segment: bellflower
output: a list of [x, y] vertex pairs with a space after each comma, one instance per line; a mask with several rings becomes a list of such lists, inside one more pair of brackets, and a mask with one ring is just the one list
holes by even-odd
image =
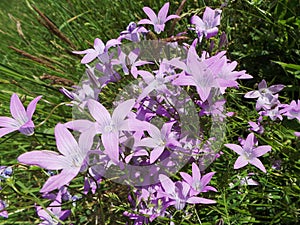
[[62, 170], [61, 173], [50, 177], [46, 182], [40, 192], [49, 192], [55, 189], [57, 189], [69, 183], [72, 179], [76, 177], [79, 172], [85, 168], [85, 159], [89, 150], [90, 150], [93, 143], [93, 139], [89, 139], [89, 135], [81, 135], [77, 144], [77, 142], [69, 130], [65, 126], [61, 124], [57, 124], [55, 128], [55, 135], [56, 143], [58, 150], [62, 154], [58, 154], [57, 152], [46, 150], [26, 152], [18, 157], [18, 161], [23, 164], [40, 166], [41, 167], [50, 170]]
[[[47, 211], [45, 210], [40, 206], [39, 206], [36, 208], [38, 216], [44, 221], [39, 224], [40, 225], [58, 225], [62, 223], [59, 223], [58, 219], [63, 221], [64, 220], [70, 215], [71, 211], [69, 210], [61, 210], [62, 199], [62, 195], [61, 191], [59, 191], [54, 201], [47, 207]], [[51, 214], [48, 213], [50, 212]]]
[[194, 194], [190, 193], [190, 185], [187, 183], [183, 181], [178, 181], [174, 183], [170, 178], [160, 173], [159, 177], [162, 187], [164, 191], [160, 191], [159, 195], [165, 197], [170, 200], [168, 201], [170, 202], [166, 203], [168, 206], [173, 205], [177, 210], [181, 210], [185, 207], [186, 203], [195, 204], [200, 204], [198, 203], [207, 204], [212, 204], [216, 202], [213, 200], [207, 199], [200, 197], [195, 197]]
[[121, 42], [115, 39], [109, 40], [105, 46], [103, 42], [101, 39], [97, 38], [94, 41], [94, 48], [92, 49], [88, 49], [81, 51], [73, 51], [74, 54], [85, 54], [81, 61], [82, 64], [86, 64], [91, 62], [98, 57], [107, 52], [109, 48], [116, 45], [121, 44]]
[[201, 178], [201, 173], [199, 167], [195, 164], [197, 163], [193, 163], [192, 166], [192, 176], [184, 172], [180, 172], [181, 177], [183, 178], [185, 182], [186, 182], [190, 185], [191, 189], [191, 191], [190, 189], [191, 194], [196, 195], [200, 193], [201, 192], [214, 191], [216, 192], [217, 191], [214, 187], [210, 186], [207, 186], [215, 172], [212, 172], [208, 173]]
[[245, 141], [243, 146], [238, 145], [234, 144], [225, 144], [226, 147], [234, 151], [238, 154], [240, 155], [236, 161], [234, 165], [234, 169], [238, 169], [245, 166], [249, 163], [255, 166], [265, 173], [266, 173], [266, 170], [262, 162], [257, 158], [265, 154], [270, 151], [271, 151], [271, 146], [267, 145], [266, 145], [255, 147], [255, 138], [253, 133], [250, 133], [247, 137]]
[[143, 19], [138, 22], [138, 24], [150, 24], [154, 26], [154, 31], [158, 34], [160, 34], [163, 30], [164, 32], [165, 24], [166, 22], [172, 19], [179, 18], [181, 18], [177, 15], [171, 15], [167, 16], [169, 8], [169, 2], [168, 2], [164, 4], [164, 5], [160, 10], [156, 16], [155, 12], [150, 8], [148, 7], [143, 7], [143, 11], [146, 13], [149, 18], [150, 19]]
[[199, 41], [201, 41], [203, 36], [207, 39], [214, 36], [218, 33], [218, 28], [216, 27], [220, 25], [220, 15], [222, 11], [220, 10], [214, 10], [209, 7], [206, 7], [206, 8], [203, 15], [203, 19], [202, 20], [199, 16], [195, 15], [191, 18], [191, 24], [193, 24], [195, 25], [195, 29], [199, 38]]
[[126, 29], [120, 33], [120, 37], [116, 40], [122, 41], [120, 40], [125, 39], [132, 41], [133, 42], [139, 42], [140, 40], [140, 34], [144, 34], [148, 33], [148, 30], [143, 27], [138, 27], [136, 23], [134, 22], [130, 22]]
[[14, 93], [11, 97], [10, 104], [10, 111], [13, 118], [7, 117], [0, 117], [0, 138], [5, 135], [9, 133], [13, 132], [17, 130], [23, 134], [24, 134], [28, 136], [32, 135], [34, 132], [34, 124], [32, 120], [33, 113], [35, 112], [36, 107], [37, 103], [41, 98], [43, 96], [39, 96], [32, 100], [29, 104], [26, 110], [25, 109], [19, 98], [17, 94]]
[[[215, 87], [216, 89], [218, 86], [218, 84], [216, 80], [212, 70], [213, 66], [209, 65], [208, 65], [206, 60], [200, 61], [194, 46], [190, 46], [190, 48], [188, 52], [187, 61], [187, 65], [182, 68], [185, 72], [186, 73], [181, 73], [172, 83], [172, 84], [182, 86], [196, 86], [197, 91], [200, 97], [203, 102], [207, 100], [209, 96], [211, 89]], [[179, 68], [183, 65], [177, 65]]]
[[165, 123], [160, 130], [155, 126], [151, 125], [149, 130], [147, 131], [150, 135], [150, 137], [146, 138], [144, 138], [136, 143], [135, 145], [138, 146], [143, 146], [153, 148], [150, 153], [150, 163], [152, 163], [156, 161], [161, 155], [166, 147], [170, 147], [174, 146], [181, 147], [180, 143], [177, 141], [174, 135], [171, 131], [172, 127], [175, 122], [168, 122], [170, 123]]
[[288, 117], [288, 119], [294, 119], [296, 118], [300, 123], [300, 100], [297, 101], [297, 103], [294, 99], [290, 104], [291, 105], [286, 105], [284, 109], [281, 110], [282, 114]]

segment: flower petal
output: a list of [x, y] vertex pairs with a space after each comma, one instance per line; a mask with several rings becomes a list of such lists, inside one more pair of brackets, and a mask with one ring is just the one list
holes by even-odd
[[194, 204], [200, 204], [198, 203], [205, 204], [213, 204], [217, 202], [213, 200], [200, 197], [191, 197], [187, 199], [187, 203]]
[[20, 121], [20, 125], [27, 122], [28, 120], [28, 118], [24, 107], [19, 98], [17, 94], [14, 93], [11, 97], [10, 106], [10, 110], [11, 114], [15, 120], [16, 119], [19, 123]]
[[28, 119], [31, 120], [34, 112], [35, 112], [36, 107], [37, 103], [42, 97], [43, 96], [39, 96], [34, 99], [28, 104], [26, 112], [27, 112]]
[[265, 168], [261, 161], [257, 158], [253, 158], [249, 160], [249, 163], [255, 166], [265, 173], [266, 173], [266, 169]]
[[44, 193], [45, 192], [49, 192], [53, 190], [58, 189], [63, 186], [67, 184], [79, 173], [80, 167], [72, 167], [64, 169], [63, 169], [60, 174], [52, 176], [47, 180], [40, 191], [40, 192]]
[[0, 128], [0, 138], [5, 135], [7, 134], [15, 131], [19, 129], [18, 128], [10, 127], [8, 128]]
[[168, 177], [166, 175], [160, 174], [159, 177], [159, 179], [165, 192], [169, 194], [174, 194], [175, 192], [175, 185], [173, 181]]
[[237, 154], [241, 155], [245, 152], [244, 151], [242, 147], [236, 144], [225, 144], [223, 145], [230, 149], [236, 152]]
[[64, 125], [59, 123], [59, 124], [56, 125], [54, 133], [55, 133], [56, 143], [58, 149], [62, 154], [66, 156], [70, 156], [75, 154], [79, 152], [79, 147], [77, 142], [71, 133]]
[[0, 127], [11, 128], [16, 128], [20, 127], [20, 124], [15, 119], [8, 117], [0, 117]]
[[102, 104], [95, 100], [91, 99], [89, 99], [88, 102], [88, 107], [91, 114], [96, 121], [101, 125], [107, 125], [110, 123], [111, 119], [111, 117], [109, 113], [105, 107]]
[[165, 22], [169, 9], [169, 2], [168, 2], [166, 3], [165, 3], [158, 13], [158, 18], [160, 22], [161, 23], [165, 23], [166, 21]]
[[257, 158], [258, 157], [262, 156], [263, 155], [270, 151], [271, 151], [271, 149], [272, 147], [268, 145], [263, 145], [265, 146], [259, 146], [252, 151], [252, 155]]
[[122, 122], [131, 110], [135, 103], [135, 101], [134, 99], [130, 99], [130, 100], [125, 101], [120, 104], [117, 106], [112, 114], [112, 121], [117, 125]]
[[244, 157], [240, 156], [239, 156], [236, 161], [234, 165], [234, 169], [238, 169], [247, 165], [248, 163], [248, 162]]
[[101, 137], [103, 145], [104, 145], [105, 149], [105, 153], [109, 156], [112, 161], [118, 163], [119, 161], [119, 136], [118, 131], [114, 131], [116, 132], [111, 132], [103, 133]]
[[53, 151], [43, 150], [41, 151], [35, 151], [27, 152], [19, 156], [17, 160], [20, 163], [28, 165], [34, 165], [50, 170], [59, 170], [69, 166], [67, 161], [64, 156], [60, 155]]
[[143, 7], [143, 10], [152, 22], [155, 23], [157, 22], [157, 17], [155, 13], [151, 8], [147, 7]]

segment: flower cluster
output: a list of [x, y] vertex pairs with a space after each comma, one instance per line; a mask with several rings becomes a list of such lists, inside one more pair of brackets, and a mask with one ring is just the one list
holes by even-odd
[[[67, 187], [78, 174], [84, 174], [83, 194], [95, 193], [100, 182], [109, 178], [131, 185], [133, 190], [128, 197], [132, 208], [123, 214], [133, 220], [135, 224], [148, 224], [158, 217], [172, 217], [171, 207], [183, 211], [187, 204], [216, 204], [216, 200], [204, 197], [210, 191], [217, 193], [217, 189], [209, 184], [216, 172], [210, 172], [208, 166], [224, 153], [220, 151], [223, 142], [219, 140], [222, 129], [218, 126], [213, 127], [214, 131], [208, 137], [209, 127], [200, 127], [201, 121], [211, 120], [213, 124], [225, 124], [226, 118], [235, 114], [225, 111], [225, 95], [229, 88], [239, 88], [238, 80], [253, 78], [244, 71], [236, 71], [237, 63], [226, 58], [226, 51], [203, 51], [199, 53], [197, 50], [202, 41], [203, 36], [207, 39], [217, 36], [222, 10], [206, 8], [202, 19], [195, 15], [190, 19], [196, 37], [191, 44], [185, 43], [185, 47], [181, 48], [178, 43], [150, 42], [150, 46], [145, 48], [146, 34], [151, 31], [140, 25], [152, 25], [157, 35], [165, 30], [165, 23], [172, 19], [181, 19], [178, 15], [168, 15], [169, 2], [159, 10], [158, 15], [149, 7], [142, 8], [149, 19], [142, 19], [137, 23], [131, 22], [125, 30], [121, 32], [120, 36], [105, 43], [99, 38], [95, 39], [93, 48], [72, 53], [84, 55], [81, 62], [86, 68], [87, 79], [72, 90], [63, 89], [60, 91], [72, 100], [72, 107], [79, 110], [84, 116], [63, 124], [59, 123], [55, 126], [54, 133], [58, 152], [47, 150], [35, 150], [21, 154], [18, 158], [18, 162], [27, 165], [35, 165], [50, 171], [61, 171], [49, 177], [40, 190], [51, 202], [47, 208], [36, 206], [37, 214], [42, 220], [41, 224], [59, 224], [70, 215], [70, 210], [61, 209], [64, 196], [71, 200]], [[252, 131], [262, 134], [264, 130], [261, 124], [264, 116], [273, 120], [287, 118], [300, 120], [300, 102], [292, 101], [289, 105], [280, 103], [278, 94], [285, 86], [276, 84], [268, 88], [265, 80], [258, 84], [258, 90], [247, 92], [244, 98], [257, 98], [256, 108], [260, 116], [257, 122], [248, 121]], [[12, 118], [0, 117], [0, 137], [17, 130], [23, 134], [31, 136], [34, 132], [34, 124], [32, 118], [41, 95], [30, 101], [26, 111], [19, 98], [14, 92], [10, 106]], [[250, 133], [239, 145], [228, 143], [224, 145], [239, 155], [233, 167], [238, 170], [250, 163], [266, 174], [267, 170], [258, 158], [271, 151], [271, 146], [267, 145], [258, 146], [254, 133]], [[136, 82], [126, 89], [123, 96], [111, 104], [117, 107], [112, 110], [98, 97], [110, 83], [117, 83], [129, 77]], [[186, 163], [192, 174], [182, 171], [172, 179], [171, 175], [178, 172]], [[259, 183], [246, 177], [242, 182], [254, 185]], [[225, 38], [222, 32], [219, 46], [223, 45]], [[11, 175], [8, 167], [0, 173]], [[155, 58], [149, 58], [149, 53], [157, 52]], [[179, 51], [184, 52], [179, 56], [172, 54]], [[125, 48], [126, 43], [136, 43]], [[7, 216], [6, 211], [2, 211], [2, 216]], [[0, 207], [4, 207], [0, 201]]]

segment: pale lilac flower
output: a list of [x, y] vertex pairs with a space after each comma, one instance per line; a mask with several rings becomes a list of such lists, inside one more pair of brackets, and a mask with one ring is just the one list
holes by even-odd
[[150, 153], [150, 162], [151, 164], [157, 160], [161, 155], [166, 147], [170, 147], [171, 148], [175, 146], [180, 147], [181, 147], [180, 143], [176, 140], [176, 136], [171, 131], [172, 127], [175, 122], [176, 121], [172, 122], [169, 122], [164, 124], [160, 130], [155, 126], [151, 124], [148, 130], [150, 137], [144, 138], [139, 141], [134, 145], [137, 146], [143, 146], [153, 148]]
[[[62, 195], [61, 191], [59, 191], [54, 201], [47, 207], [47, 211], [40, 206], [37, 206], [36, 208], [38, 216], [43, 220], [39, 225], [58, 225], [62, 224], [58, 221], [60, 220], [62, 221], [64, 220], [70, 215], [71, 211], [69, 210], [61, 210], [62, 199]], [[48, 213], [50, 212], [51, 214]]]
[[125, 119], [135, 104], [135, 100], [133, 99], [128, 100], [118, 105], [115, 109], [111, 115], [104, 106], [100, 103], [96, 101], [91, 99], [88, 103], [88, 107], [92, 117], [96, 120], [95, 125], [96, 129], [94, 134], [93, 133], [93, 131], [87, 131], [86, 134], [92, 136], [98, 132], [101, 136], [102, 143], [105, 149], [105, 153], [109, 156], [111, 160], [117, 163], [119, 162], [119, 139], [120, 131], [127, 131], [142, 130], [145, 123], [136, 119]]
[[281, 110], [281, 111], [285, 117], [286, 115], [288, 119], [294, 119], [296, 118], [300, 123], [300, 100], [297, 101], [297, 103], [294, 99], [290, 104], [291, 105], [286, 105], [284, 109]]
[[[206, 60], [200, 61], [194, 46], [190, 46], [190, 48], [188, 52], [187, 60], [187, 64], [185, 65], [177, 65], [178, 69], [179, 68], [183, 66], [184, 67], [180, 69], [184, 69], [185, 73], [180, 73], [178, 77], [172, 83], [172, 84], [182, 86], [196, 86], [197, 91], [200, 97], [203, 102], [208, 99], [210, 92], [212, 88], [218, 88], [219, 86], [217, 81], [216, 80], [212, 70], [213, 66], [208, 65]], [[173, 65], [176, 66], [176, 64]]]
[[259, 133], [257, 134], [262, 134], [264, 132], [264, 128], [263, 127], [260, 123], [259, 120], [257, 123], [250, 121], [248, 123], [251, 127], [250, 126], [250, 130]]
[[120, 37], [116, 40], [122, 41], [120, 40], [125, 39], [132, 41], [133, 42], [139, 42], [140, 40], [140, 35], [148, 33], [148, 30], [143, 27], [138, 27], [136, 23], [134, 22], [130, 22], [125, 31], [123, 31], [120, 33]]
[[179, 18], [180, 18], [179, 16], [175, 15], [171, 15], [167, 16], [169, 8], [169, 2], [168, 2], [164, 4], [164, 5], [160, 10], [157, 16], [155, 13], [151, 8], [147, 7], [143, 7], [143, 11], [146, 13], [149, 18], [150, 19], [143, 19], [138, 22], [138, 24], [150, 24], [154, 26], [154, 31], [158, 34], [164, 31], [165, 25], [166, 22], [172, 19]]
[[184, 172], [180, 172], [181, 177], [183, 178], [185, 182], [186, 182], [191, 186], [191, 190], [190, 191], [192, 195], [196, 195], [202, 192], [213, 191], [217, 191], [214, 187], [210, 186], [207, 186], [215, 172], [211, 172], [206, 174], [202, 177], [201, 178], [201, 173], [199, 167], [195, 164], [197, 163], [192, 163], [192, 176]]
[[9, 133], [13, 132], [17, 130], [23, 134], [27, 135], [28, 136], [32, 135], [34, 132], [34, 124], [32, 120], [33, 113], [35, 112], [36, 107], [37, 103], [41, 98], [43, 96], [39, 96], [32, 100], [29, 104], [26, 110], [25, 109], [19, 98], [17, 94], [14, 93], [11, 97], [10, 104], [10, 111], [13, 118], [7, 117], [0, 117], [0, 138], [5, 135]]
[[153, 64], [152, 62], [142, 61], [143, 60], [138, 60], [138, 57], [140, 53], [139, 47], [133, 50], [127, 55], [119, 48], [118, 51], [118, 59], [111, 62], [114, 64], [120, 64], [122, 67], [124, 74], [128, 76], [129, 72], [135, 77], [133, 78], [137, 78], [138, 74], [138, 70], [137, 67], [140, 66], [147, 64]]
[[161, 190], [159, 194], [161, 196], [165, 197], [170, 200], [167, 204], [168, 206], [173, 205], [177, 210], [181, 210], [185, 207], [186, 203], [195, 204], [210, 204], [217, 203], [213, 200], [212, 200], [200, 197], [196, 197], [192, 194], [190, 192], [190, 185], [187, 183], [183, 181], [178, 181], [174, 183], [170, 178], [160, 173], [159, 177], [162, 187], [164, 191]]
[[193, 24], [195, 25], [195, 29], [199, 38], [199, 41], [201, 41], [203, 36], [207, 39], [214, 36], [218, 33], [218, 28], [216, 27], [220, 25], [220, 15], [222, 11], [223, 10], [217, 10], [219, 9], [214, 10], [209, 7], [206, 7], [206, 8], [203, 15], [203, 19], [202, 20], [199, 16], [195, 15], [191, 18], [191, 24]]
[[105, 46], [103, 42], [101, 39], [97, 38], [94, 41], [94, 48], [92, 49], [88, 49], [81, 51], [73, 51], [74, 54], [85, 54], [81, 61], [82, 64], [86, 64], [91, 62], [98, 57], [103, 54], [107, 52], [109, 48], [116, 45], [121, 44], [121, 42], [115, 39], [109, 40]]
[[258, 90], [252, 91], [249, 92], [244, 95], [245, 98], [258, 98], [257, 101], [256, 106], [256, 110], [265, 109], [269, 110], [270, 109], [277, 105], [281, 104], [280, 103], [278, 100], [278, 93], [277, 95], [273, 95], [275, 94], [283, 89], [285, 86], [280, 84], [278, 85], [273, 85], [269, 87], [267, 87], [267, 84], [265, 80], [262, 80], [258, 85]]
[[234, 144], [225, 144], [226, 147], [234, 151], [238, 154], [240, 155], [236, 161], [234, 165], [234, 169], [238, 169], [245, 166], [249, 163], [255, 166], [261, 170], [266, 173], [266, 170], [262, 162], [257, 158], [265, 154], [270, 151], [271, 151], [271, 146], [267, 145], [266, 145], [255, 147], [255, 138], [253, 133], [250, 133], [247, 137], [245, 141], [243, 146], [238, 145]]
[[18, 162], [29, 165], [36, 165], [49, 170], [62, 170], [60, 174], [49, 177], [40, 192], [49, 192], [53, 190], [58, 189], [64, 185], [68, 184], [73, 178], [75, 178], [80, 171], [85, 169], [86, 164], [85, 160], [88, 152], [91, 148], [93, 141], [88, 135], [80, 135], [78, 144], [77, 142], [69, 130], [65, 126], [61, 124], [57, 124], [55, 128], [55, 133], [56, 143], [58, 150], [61, 154], [59, 154], [56, 152], [47, 150], [35, 151], [28, 152], [23, 154], [18, 157]]

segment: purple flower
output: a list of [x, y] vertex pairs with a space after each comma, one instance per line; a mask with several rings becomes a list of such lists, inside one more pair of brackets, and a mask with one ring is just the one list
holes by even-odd
[[193, 163], [192, 166], [192, 176], [184, 172], [180, 172], [181, 177], [183, 178], [185, 182], [186, 182], [191, 186], [191, 190], [190, 191], [192, 195], [196, 195], [202, 192], [213, 191], [217, 191], [214, 187], [210, 186], [207, 186], [215, 172], [211, 172], [206, 174], [201, 178], [201, 173], [199, 167], [195, 164], [197, 163]]
[[23, 134], [27, 135], [28, 136], [32, 135], [34, 132], [34, 124], [32, 120], [33, 113], [35, 112], [37, 102], [41, 99], [42, 96], [39, 96], [32, 100], [29, 104], [26, 110], [25, 109], [19, 98], [17, 94], [14, 93], [11, 97], [10, 104], [10, 111], [13, 118], [7, 117], [0, 117], [0, 138], [5, 135], [9, 133], [13, 132], [17, 130]]
[[294, 99], [290, 104], [291, 105], [286, 105], [284, 109], [281, 110], [282, 113], [285, 113], [283, 115], [287, 116], [289, 120], [290, 119], [294, 119], [296, 118], [300, 123], [300, 100], [297, 101], [297, 103]]
[[195, 25], [195, 29], [199, 38], [199, 42], [200, 40], [201, 42], [203, 35], [208, 39], [211, 37], [215, 36], [218, 32], [218, 30], [217, 26], [221, 25], [220, 24], [220, 15], [222, 11], [220, 10], [214, 10], [209, 7], [206, 7], [206, 8], [203, 15], [203, 19], [202, 20], [199, 16], [195, 15], [191, 18], [191, 24], [193, 24]]
[[89, 136], [81, 135], [77, 144], [77, 142], [69, 130], [65, 126], [61, 124], [57, 124], [55, 128], [55, 133], [56, 143], [58, 150], [61, 154], [59, 154], [56, 152], [47, 150], [35, 151], [28, 152], [23, 154], [18, 157], [18, 162], [29, 165], [36, 165], [49, 170], [62, 170], [60, 174], [49, 177], [40, 192], [49, 192], [55, 189], [57, 189], [67, 184], [74, 178], [75, 178], [80, 171], [81, 170], [85, 169], [85, 158], [93, 143], [93, 139], [89, 139]]
[[151, 8], [147, 7], [143, 7], [143, 11], [146, 13], [149, 18], [150, 19], [143, 19], [138, 22], [138, 24], [150, 24], [154, 26], [154, 31], [158, 34], [164, 31], [165, 25], [166, 22], [172, 19], [179, 18], [180, 18], [179, 16], [175, 15], [171, 15], [167, 16], [169, 8], [169, 2], [168, 2], [164, 4], [164, 5], [160, 10], [157, 16], [155, 13]]
[[[69, 210], [61, 210], [62, 198], [62, 194], [60, 190], [57, 195], [55, 200], [47, 207], [47, 210], [44, 209], [40, 206], [36, 207], [37, 213], [39, 217], [44, 221], [39, 224], [40, 225], [60, 225], [59, 220], [64, 220], [70, 215], [71, 211]], [[50, 212], [51, 214], [48, 213]]]
[[116, 45], [121, 44], [121, 42], [115, 39], [109, 40], [105, 46], [103, 42], [101, 39], [97, 38], [94, 41], [94, 48], [92, 49], [87, 49], [83, 51], [73, 51], [74, 54], [85, 54], [81, 61], [82, 64], [86, 64], [89, 63], [99, 56], [107, 52], [109, 48]]
[[267, 87], [267, 84], [265, 80], [262, 80], [258, 85], [258, 90], [247, 92], [244, 97], [247, 98], [258, 98], [256, 105], [256, 110], [260, 110], [262, 108], [268, 110], [281, 103], [278, 100], [278, 95], [273, 95], [275, 94], [283, 89], [285, 86], [280, 84], [278, 85], [273, 85], [269, 87]]
[[261, 170], [266, 173], [266, 169], [262, 163], [257, 157], [259, 157], [265, 154], [270, 151], [271, 151], [271, 146], [267, 145], [260, 146], [256, 147], [253, 145], [255, 145], [254, 134], [250, 133], [247, 137], [245, 141], [243, 146], [238, 145], [234, 144], [225, 144], [226, 147], [234, 151], [238, 154], [240, 155], [236, 161], [234, 165], [234, 169], [238, 169], [245, 166], [249, 163], [255, 166]]
[[174, 146], [181, 147], [180, 143], [176, 140], [175, 136], [171, 131], [172, 127], [175, 122], [168, 122], [170, 123], [165, 123], [160, 130], [155, 126], [154, 125], [150, 125], [148, 132], [151, 136], [147, 138], [144, 138], [136, 143], [135, 145], [138, 146], [143, 146], [153, 148], [150, 153], [150, 162], [151, 164], [157, 160], [161, 155], [166, 147], [170, 147]]
[[118, 105], [113, 112], [112, 117], [105, 107], [100, 103], [92, 99], [88, 101], [88, 107], [92, 117], [96, 120], [95, 125], [96, 129], [94, 134], [93, 131], [87, 130], [88, 135], [94, 136], [92, 135], [97, 133], [101, 134], [101, 138], [103, 145], [105, 149], [105, 153], [110, 157], [110, 159], [117, 163], [119, 162], [119, 136], [120, 131], [139, 130], [143, 130], [144, 123], [136, 119], [125, 119], [135, 104], [135, 100], [133, 99], [128, 100]]
[[137, 27], [136, 23], [135, 22], [131, 22], [127, 27], [125, 31], [123, 31], [120, 33], [120, 37], [118, 39], [120, 42], [122, 39], [126, 39], [129, 40], [133, 42], [139, 42], [140, 40], [140, 35], [141, 33], [144, 34], [148, 33], [148, 30], [143, 27]]
[[5, 209], [6, 207], [6, 203], [2, 200], [0, 198], [0, 216], [6, 218], [8, 218], [8, 213]]
[[206, 60], [200, 61], [195, 48], [192, 44], [188, 52], [187, 60], [187, 64], [185, 65], [176, 64], [173, 66], [181, 67], [183, 66], [184, 73], [179, 74], [178, 78], [173, 81], [172, 84], [182, 86], [196, 86], [197, 91], [200, 97], [203, 102], [208, 99], [211, 89], [215, 87], [216, 89], [218, 86], [218, 84], [214, 76], [213, 72], [211, 68], [214, 67], [208, 65]]
[[200, 204], [198, 203], [207, 204], [212, 204], [216, 202], [213, 200], [208, 199], [200, 197], [196, 197], [192, 194], [190, 192], [190, 186], [188, 183], [184, 182], [178, 181], [174, 183], [170, 178], [162, 174], [158, 176], [164, 191], [161, 190], [159, 194], [161, 196], [165, 197], [170, 200], [169, 201], [169, 202], [165, 204], [169, 205], [167, 206], [174, 205], [177, 210], [181, 210], [185, 207], [186, 203], [195, 204]]
[[259, 120], [257, 123], [250, 121], [248, 123], [251, 127], [250, 126], [250, 130], [259, 133], [257, 134], [262, 134], [264, 131], [264, 127], [260, 124]]

